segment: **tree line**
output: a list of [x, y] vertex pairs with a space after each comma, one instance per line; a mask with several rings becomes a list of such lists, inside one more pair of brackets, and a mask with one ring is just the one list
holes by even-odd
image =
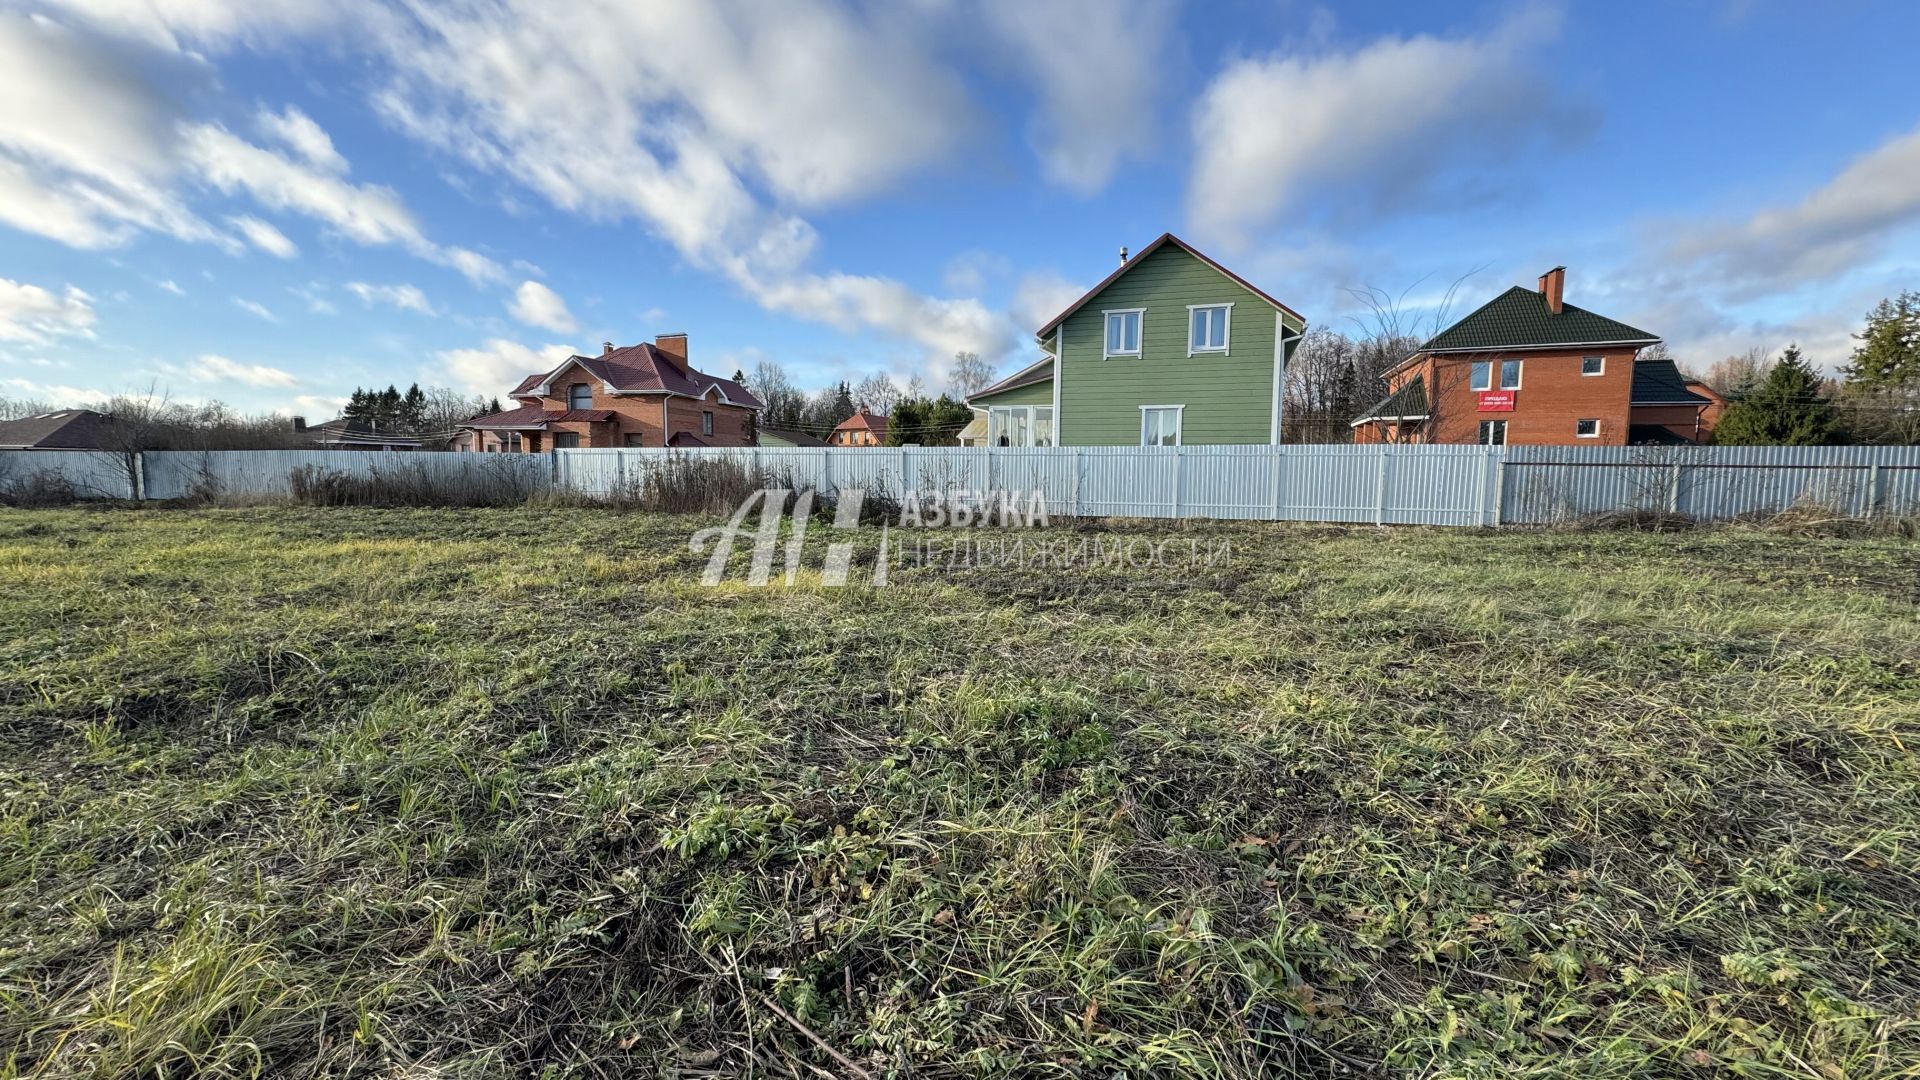
[[801, 390], [781, 364], [761, 360], [750, 374], [736, 371], [735, 378], [764, 404], [758, 425], [763, 429], [795, 431], [826, 440], [836, 427], [862, 407], [889, 418], [885, 445], [953, 445], [973, 416], [964, 399], [993, 383], [993, 367], [974, 352], [956, 353], [942, 391], [936, 394], [919, 374], [901, 382], [885, 372], [876, 372], [854, 383], [843, 379], [812, 393]]

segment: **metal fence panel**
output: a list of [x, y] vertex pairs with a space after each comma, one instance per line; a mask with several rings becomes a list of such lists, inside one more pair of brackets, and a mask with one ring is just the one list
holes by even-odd
[[896, 496], [909, 492], [1042, 492], [1051, 513], [1064, 515], [1300, 520], [1466, 526], [1554, 522], [1619, 510], [1670, 511], [1709, 521], [1813, 505], [1839, 516], [1920, 513], [1920, 447], [1592, 447], [1306, 446], [1010, 448], [646, 448], [569, 450], [540, 455], [276, 451], [145, 452], [132, 475], [119, 455], [90, 451], [0, 451], [0, 493], [32, 472], [57, 475], [87, 497], [172, 499], [207, 494], [274, 497], [290, 494], [296, 469], [476, 491], [534, 492], [552, 486], [595, 497], [638, 488], [651, 471], [689, 460], [730, 460], [780, 486], [826, 490], [870, 489]]

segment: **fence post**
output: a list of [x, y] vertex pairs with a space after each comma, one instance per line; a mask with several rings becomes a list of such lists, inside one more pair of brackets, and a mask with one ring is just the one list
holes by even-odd
[[912, 486], [909, 481], [908, 472], [908, 450], [903, 445], [898, 452], [898, 467], [900, 475], [901, 490], [900, 495], [903, 500], [912, 490]]
[[623, 498], [626, 494], [626, 477], [625, 454], [624, 450], [615, 449], [616, 477], [615, 491], [611, 494], [616, 498]]
[[1268, 520], [1279, 520], [1281, 475], [1284, 467], [1281, 447], [1277, 445], [1270, 448], [1267, 453], [1269, 464], [1269, 493]]
[[992, 492], [997, 490], [995, 483], [996, 473], [995, 463], [996, 459], [994, 448], [990, 445], [987, 449], [987, 465], [985, 491]]
[[1871, 518], [1879, 514], [1881, 506], [1880, 475], [1881, 471], [1880, 464], [1876, 461], [1868, 464], [1866, 511], [1862, 516]]
[[1178, 519], [1181, 515], [1181, 490], [1183, 471], [1183, 448], [1177, 445], [1174, 449], [1173, 462], [1172, 507], [1172, 517]]
[[146, 461], [144, 452], [136, 451], [133, 456], [132, 483], [132, 497], [134, 501], [144, 501], [147, 486], [146, 479]]
[[832, 474], [832, 449], [824, 448], [819, 451], [821, 459], [821, 467], [819, 477], [819, 488], [822, 494], [830, 494], [835, 491]]
[[1505, 477], [1507, 466], [1507, 453], [1504, 446], [1496, 450], [1490, 446], [1488, 452], [1493, 459], [1495, 471], [1495, 478], [1492, 502], [1492, 526], [1498, 529], [1503, 523]]
[[1073, 450], [1073, 466], [1072, 499], [1073, 515], [1076, 519], [1081, 516], [1081, 499], [1082, 477], [1084, 462], [1084, 451], [1076, 446]]
[[1669, 514], [1678, 514], [1680, 509], [1680, 501], [1682, 477], [1682, 463], [1676, 460], [1672, 466], [1669, 481], [1668, 505], [1667, 509]]
[[1382, 443], [1377, 458], [1375, 493], [1375, 525], [1384, 524], [1385, 495], [1388, 464], [1387, 444]]

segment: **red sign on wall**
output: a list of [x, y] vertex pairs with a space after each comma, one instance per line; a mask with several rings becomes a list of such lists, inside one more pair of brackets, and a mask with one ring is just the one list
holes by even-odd
[[1514, 411], [1516, 393], [1512, 391], [1493, 391], [1478, 393], [1478, 405], [1479, 411]]

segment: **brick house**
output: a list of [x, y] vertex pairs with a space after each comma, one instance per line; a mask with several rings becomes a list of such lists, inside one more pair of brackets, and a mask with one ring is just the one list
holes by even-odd
[[1658, 336], [1564, 302], [1565, 267], [1556, 267], [1540, 277], [1537, 291], [1514, 286], [1435, 336], [1385, 375], [1390, 394], [1352, 422], [1355, 443], [1414, 442], [1443, 444], [1618, 445], [1652, 442], [1702, 442], [1710, 431], [1710, 400], [1691, 388], [1670, 359], [1638, 357], [1641, 350], [1659, 343]]
[[859, 407], [854, 415], [838, 424], [828, 439], [829, 445], [841, 447], [873, 447], [883, 445], [886, 435], [888, 419], [885, 415], [872, 413], [865, 405]]
[[754, 415], [763, 405], [740, 384], [693, 369], [688, 363], [686, 334], [660, 335], [654, 342], [618, 348], [607, 342], [600, 357], [572, 356], [550, 371], [528, 375], [509, 395], [519, 404], [512, 409], [475, 418], [463, 425], [459, 448], [466, 451], [535, 453], [568, 448], [750, 446]]

